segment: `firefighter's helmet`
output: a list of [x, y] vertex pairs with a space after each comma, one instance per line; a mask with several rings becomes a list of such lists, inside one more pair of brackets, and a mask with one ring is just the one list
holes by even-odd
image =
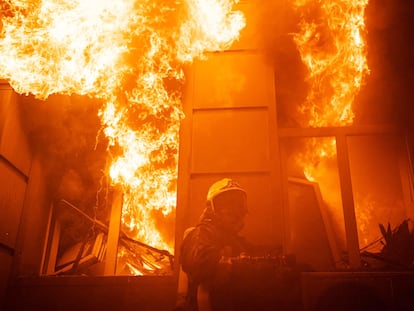
[[209, 189], [207, 195], [207, 202], [209, 202], [213, 207], [213, 202], [214, 198], [221, 194], [225, 192], [231, 191], [235, 191], [239, 192], [244, 196], [246, 196], [246, 192], [238, 183], [233, 180], [229, 178], [224, 178], [212, 184]]

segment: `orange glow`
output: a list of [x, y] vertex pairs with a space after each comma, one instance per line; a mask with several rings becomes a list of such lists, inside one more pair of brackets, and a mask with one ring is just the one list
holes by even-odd
[[[307, 80], [309, 89], [305, 102], [300, 106], [301, 121], [303, 126], [319, 127], [340, 126], [347, 126], [353, 124], [354, 114], [352, 108], [354, 101], [369, 70], [367, 65], [365, 40], [363, 36], [365, 32], [364, 13], [368, 0], [335, 0], [329, 1], [297, 0], [292, 3], [301, 14], [300, 31], [293, 36], [302, 59], [308, 70]], [[316, 145], [314, 141], [306, 147], [308, 154], [301, 157], [308, 158], [310, 162], [303, 162], [305, 174], [309, 180], [315, 180], [313, 172], [315, 165], [327, 157], [335, 156], [335, 142], [321, 145]]]
[[124, 189], [122, 216], [123, 229], [129, 236], [155, 247], [173, 252], [173, 228], [166, 228], [171, 233], [163, 236], [155, 216], [169, 217], [174, 216], [176, 201], [179, 126], [183, 116], [179, 91], [167, 85], [172, 81], [184, 82], [181, 64], [191, 62], [194, 57], [202, 57], [203, 52], [227, 49], [237, 38], [245, 23], [242, 13], [231, 10], [238, 1], [226, 0], [144, 1], [132, 0], [97, 0], [79, 1], [71, 0], [15, 1], [11, 0], [2, 5], [0, 41], [0, 78], [7, 79], [16, 92], [35, 95], [38, 99], [45, 99], [52, 94], [77, 94], [99, 99], [104, 103], [99, 113], [102, 123], [102, 131], [109, 140], [108, 152], [111, 162], [107, 172], [115, 185]]
[[376, 241], [379, 237], [379, 233], [374, 237], [373, 234], [374, 230], [370, 230], [372, 225], [372, 216], [375, 212], [375, 208], [377, 202], [370, 196], [367, 196], [363, 198], [356, 197], [356, 204], [355, 209], [356, 217], [358, 220], [358, 234], [360, 241], [360, 246], [365, 246], [369, 244], [369, 242]]

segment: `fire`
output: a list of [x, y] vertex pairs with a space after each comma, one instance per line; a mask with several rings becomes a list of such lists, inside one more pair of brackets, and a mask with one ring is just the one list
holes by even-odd
[[[352, 108], [355, 98], [364, 82], [364, 78], [369, 72], [366, 57], [366, 48], [364, 38], [365, 29], [364, 18], [364, 12], [369, 0], [337, 0], [325, 1], [297, 0], [292, 3], [301, 14], [300, 31], [294, 35], [294, 40], [298, 48], [303, 62], [308, 69], [308, 77], [309, 91], [304, 104], [300, 106], [300, 113], [303, 117], [302, 126], [320, 127], [337, 126], [347, 126], [353, 124], [354, 114]], [[336, 155], [335, 142], [318, 146], [313, 142], [308, 147], [309, 158], [316, 160], [303, 165], [313, 166], [325, 158]], [[307, 172], [313, 168], [305, 168]]]
[[215, 0], [209, 0], [199, 1], [195, 0], [193, 1], [187, 1], [188, 19], [181, 26], [180, 38], [178, 41], [178, 58], [182, 61], [190, 61], [196, 57], [202, 56], [205, 51], [217, 51], [227, 49], [233, 43], [235, 38], [238, 38], [240, 30], [245, 27], [245, 18], [241, 12], [232, 10], [233, 5], [239, 1]]
[[325, 172], [321, 172], [321, 162], [327, 159], [331, 159], [335, 157], [336, 153], [336, 141], [331, 138], [322, 138], [318, 139], [312, 139], [307, 142], [307, 148], [305, 153], [299, 153], [297, 161], [304, 164], [304, 168], [303, 171], [305, 176], [309, 181], [316, 182], [320, 181], [320, 177]]
[[52, 94], [79, 94], [102, 100], [103, 104], [99, 113], [102, 123], [102, 131], [109, 140], [108, 151], [111, 162], [107, 172], [114, 184], [123, 190], [122, 225], [127, 234], [154, 247], [172, 251], [173, 237], [161, 234], [159, 217], [172, 217], [175, 211], [179, 132], [179, 126], [183, 116], [179, 90], [171, 87], [171, 81], [183, 82], [184, 76], [180, 64], [191, 62], [196, 57], [202, 57], [203, 52], [227, 49], [238, 36], [245, 23], [243, 14], [232, 9], [237, 0], [188, 0], [182, 1], [124, 0], [120, 1], [104, 0], [79, 1], [73, 0], [36, 0], [28, 1], [6, 0], [1, 3], [0, 62], [0, 78], [7, 79], [16, 92], [35, 95], [38, 99], [45, 99]]
[[[309, 89], [306, 99], [299, 109], [301, 125], [305, 127], [340, 127], [352, 125], [354, 120], [353, 105], [356, 97], [369, 71], [366, 56], [364, 13], [369, 0], [331, 0], [327, 1], [293, 0], [293, 4], [301, 15], [302, 19], [299, 25], [300, 31], [294, 35], [294, 39], [304, 64], [308, 70], [307, 80]], [[303, 152], [298, 155], [297, 162], [303, 168], [304, 174], [308, 180], [318, 183], [324, 202], [331, 213], [332, 220], [340, 234], [336, 241], [345, 246], [343, 213], [335, 207], [342, 205], [340, 193], [339, 177], [337, 173], [336, 154], [336, 139], [329, 137], [308, 139]]]
[[[20, 93], [33, 93], [37, 98], [45, 99], [51, 94], [57, 93], [70, 95], [74, 93], [99, 98], [106, 97], [113, 93], [119, 86], [123, 72], [127, 70], [126, 64], [122, 60], [122, 56], [128, 52], [128, 25], [134, 18], [125, 14], [133, 5], [132, 1], [120, 3], [116, 2], [95, 0], [78, 2], [70, 1], [7, 1], [3, 2], [0, 50], [1, 55], [0, 64], [2, 78], [7, 79], [13, 88]], [[111, 23], [104, 23], [105, 20], [111, 20]], [[125, 19], [120, 16], [125, 15]]]

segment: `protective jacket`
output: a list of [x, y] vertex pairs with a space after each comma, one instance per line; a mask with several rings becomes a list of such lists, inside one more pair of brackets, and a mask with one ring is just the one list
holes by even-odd
[[236, 234], [223, 231], [214, 221], [213, 217], [204, 217], [201, 221], [184, 239], [181, 250], [181, 263], [183, 271], [187, 274], [189, 283], [187, 301], [190, 311], [197, 311], [197, 289], [200, 284], [207, 288], [210, 294], [210, 302], [212, 311], [217, 311], [221, 310], [232, 311], [231, 275], [230, 266], [223, 265], [220, 261], [224, 256], [229, 258], [238, 256], [240, 253], [249, 251], [249, 245], [243, 238]]

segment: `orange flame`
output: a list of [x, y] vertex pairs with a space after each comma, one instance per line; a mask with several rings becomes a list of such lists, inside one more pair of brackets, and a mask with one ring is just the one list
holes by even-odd
[[[305, 103], [301, 108], [301, 112], [306, 114], [307, 122], [312, 127], [335, 126], [343, 126], [352, 124], [354, 116], [352, 107], [355, 97], [359, 91], [364, 77], [368, 72], [365, 43], [361, 36], [365, 32], [364, 17], [364, 10], [369, 0], [335, 0], [318, 2], [320, 5], [312, 10], [313, 16], [303, 16], [312, 20], [310, 21], [302, 20], [300, 24], [301, 33], [295, 34], [294, 39], [297, 45], [303, 61], [309, 70], [308, 78], [310, 89]], [[315, 1], [296, 1], [295, 6], [309, 7]]]
[[[292, 3], [301, 13], [300, 32], [294, 35], [294, 40], [300, 53], [301, 57], [309, 72], [307, 79], [309, 86], [309, 90], [306, 100], [300, 108], [300, 113], [303, 117], [301, 125], [315, 127], [340, 126], [347, 126], [353, 123], [354, 116], [352, 105], [360, 89], [365, 77], [369, 72], [366, 57], [366, 48], [363, 36], [365, 30], [364, 13], [368, 0], [337, 0], [327, 1], [297, 0]], [[304, 164], [311, 166], [327, 157], [336, 154], [334, 142], [323, 146], [308, 146], [308, 152], [313, 154], [307, 158], [313, 158], [317, 161]], [[304, 170], [311, 171], [311, 167]]]
[[204, 51], [226, 49], [237, 39], [240, 31], [246, 24], [241, 12], [234, 12], [231, 7], [239, 1], [225, 0], [186, 0], [181, 2], [157, 0], [124, 0], [120, 1], [104, 0], [77, 1], [69, 0], [38, 0], [26, 1], [8, 0], [1, 5], [0, 59], [0, 78], [7, 79], [17, 93], [33, 93], [37, 98], [45, 99], [53, 93], [86, 95], [106, 102], [99, 113], [102, 121], [103, 132], [109, 139], [108, 151], [113, 160], [108, 172], [114, 184], [122, 187], [124, 194], [122, 217], [123, 226], [131, 236], [152, 246], [172, 251], [173, 236], [162, 236], [154, 215], [158, 213], [166, 217], [173, 215], [176, 203], [176, 186], [178, 157], [179, 125], [183, 117], [179, 90], [170, 86], [172, 81], [182, 82], [184, 77], [180, 65], [202, 55]]
[[320, 171], [321, 167], [320, 165], [322, 161], [329, 159], [334, 158], [336, 154], [336, 143], [335, 139], [329, 138], [321, 138], [317, 139], [311, 139], [307, 141], [306, 150], [304, 153], [299, 153], [296, 161], [304, 166], [303, 171], [306, 178], [310, 181], [315, 182], [319, 182], [322, 172]]
[[191, 61], [197, 57], [202, 57], [205, 51], [216, 51], [228, 49], [237, 37], [238, 38], [240, 30], [245, 27], [245, 19], [243, 15], [240, 11], [232, 11], [232, 7], [239, 1], [217, 0], [207, 0], [199, 1], [195, 0], [187, 2], [187, 13], [189, 18], [181, 26], [180, 38], [178, 41], [178, 58], [182, 61]]

